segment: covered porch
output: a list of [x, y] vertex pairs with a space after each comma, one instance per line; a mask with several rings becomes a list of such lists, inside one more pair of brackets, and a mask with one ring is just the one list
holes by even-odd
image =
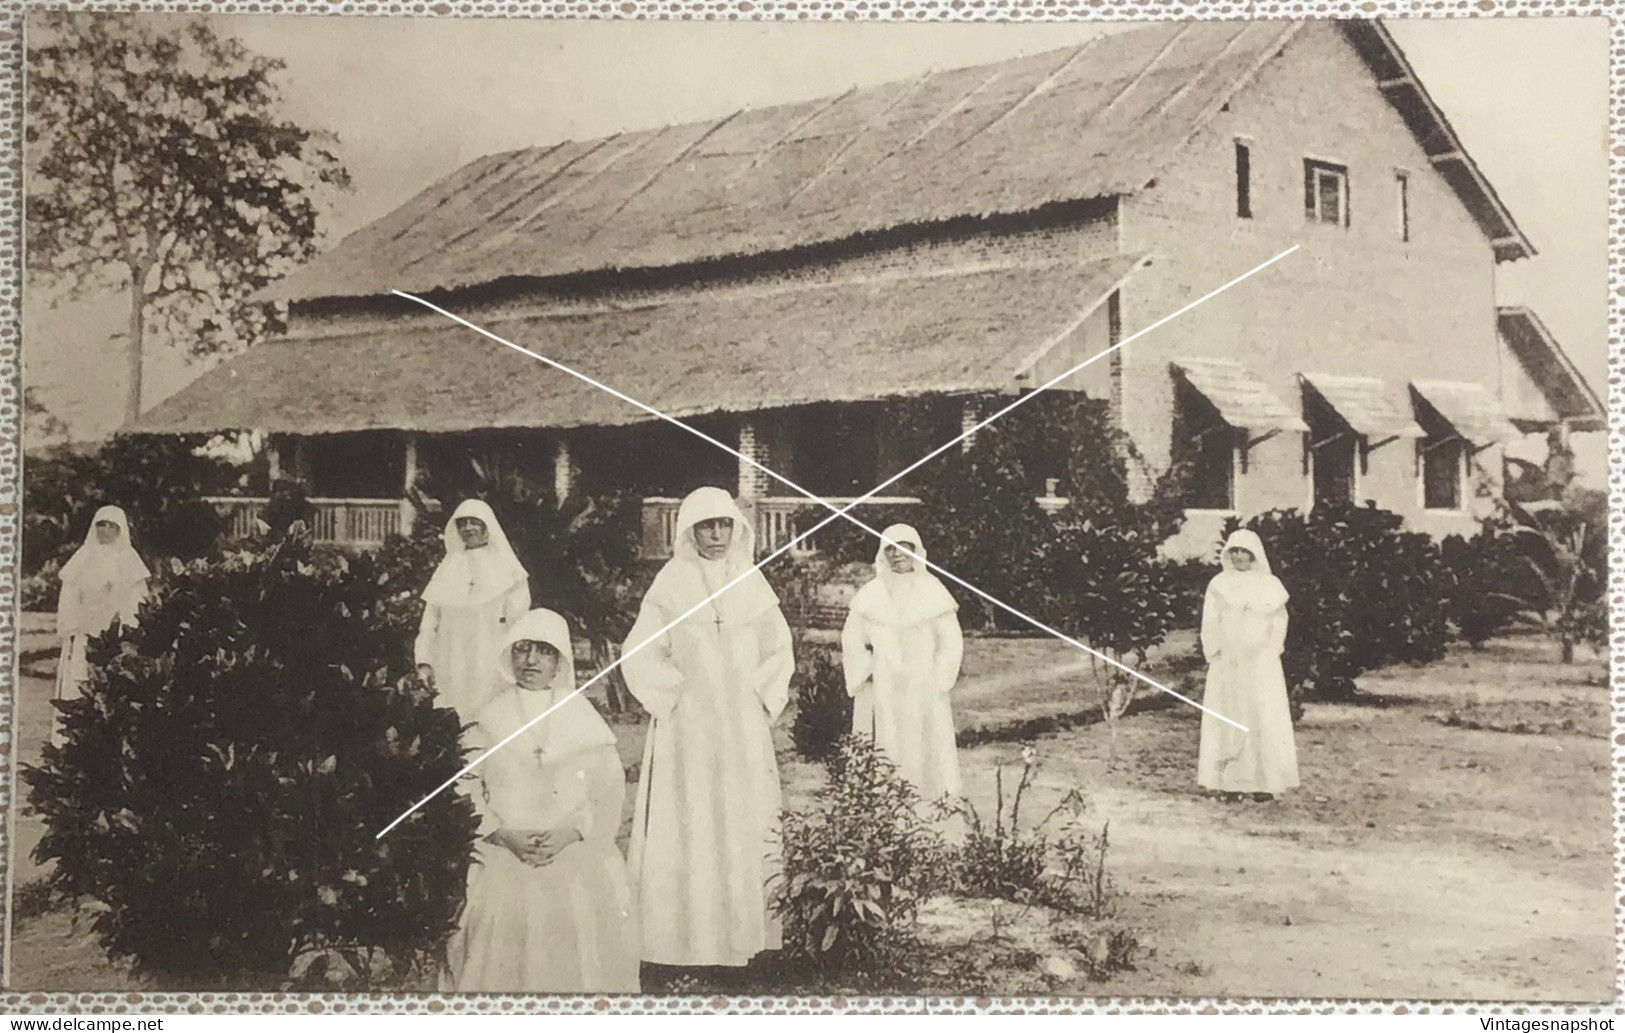
[[[653, 560], [669, 555], [677, 501], [700, 484], [727, 488], [751, 511], [761, 548], [771, 552], [795, 537], [818, 507], [735, 457], [627, 403], [626, 396], [673, 415], [823, 498], [847, 501], [864, 494], [967, 428], [982, 400], [1043, 384], [1119, 340], [1116, 294], [1145, 257], [1117, 255], [1097, 259], [1001, 263], [767, 284], [747, 282], [670, 290], [631, 304], [538, 297], [467, 312], [480, 326], [581, 374], [575, 377], [404, 301], [380, 301], [366, 317], [297, 324], [287, 337], [257, 345], [214, 368], [128, 428], [150, 434], [253, 429], [268, 436], [262, 463], [264, 491], [280, 477], [299, 481], [314, 506], [317, 537], [343, 546], [365, 548], [413, 530], [413, 491], [445, 461], [467, 462], [473, 448], [498, 447], [509, 463], [558, 497], [630, 492], [643, 498], [643, 554]], [[1110, 388], [1110, 365], [1103, 361], [1057, 385], [1103, 398]], [[213, 500], [243, 530], [265, 510], [266, 498], [246, 495]], [[898, 506], [916, 501], [906, 478], [865, 503]], [[794, 547], [799, 556], [818, 551], [812, 537]], [[584, 378], [625, 391], [620, 398]]]
[[[395, 535], [411, 535], [418, 515], [411, 497], [444, 482], [437, 476], [472, 457], [551, 492], [554, 499], [630, 492], [643, 496], [641, 552], [649, 560], [670, 557], [680, 499], [700, 485], [718, 486], [735, 495], [753, 523], [760, 553], [776, 551], [826, 515], [828, 511], [726, 451], [661, 421], [623, 426], [437, 434], [406, 431], [376, 431], [326, 435], [276, 435], [267, 440], [263, 455], [263, 494], [211, 497], [235, 536], [249, 535], [264, 515], [270, 484], [287, 479], [301, 484], [314, 511], [312, 533], [318, 541], [348, 548], [373, 548]], [[684, 421], [837, 505], [852, 502], [974, 423], [984, 403], [969, 395], [845, 403], [821, 403], [741, 414], [717, 414]], [[863, 504], [867, 506], [905, 506], [919, 502], [910, 489], [915, 478], [906, 476]], [[814, 556], [821, 546], [817, 534], [793, 545], [791, 556]]]

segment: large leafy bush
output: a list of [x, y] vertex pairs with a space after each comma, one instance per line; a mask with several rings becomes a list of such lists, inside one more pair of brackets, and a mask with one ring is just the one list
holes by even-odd
[[1446, 578], [1447, 612], [1450, 622], [1464, 641], [1475, 649], [1512, 625], [1526, 605], [1529, 593], [1518, 585], [1522, 572], [1517, 539], [1504, 522], [1487, 520], [1472, 537], [1450, 535], [1441, 541], [1441, 560]]
[[[1312, 512], [1272, 511], [1248, 521], [1264, 542], [1272, 568], [1290, 593], [1290, 622], [1283, 662], [1288, 683], [1299, 696], [1310, 691], [1324, 698], [1348, 698], [1360, 673], [1397, 663], [1424, 664], [1442, 658], [1449, 635], [1445, 607], [1447, 581], [1438, 545], [1423, 533], [1405, 531], [1401, 516], [1370, 506], [1317, 506]], [[1226, 535], [1238, 525], [1231, 520]]]
[[342, 957], [355, 980], [404, 979], [445, 941], [460, 905], [476, 821], [465, 798], [443, 792], [381, 840], [374, 838], [394, 817], [459, 771], [458, 720], [413, 679], [409, 646], [382, 607], [381, 568], [369, 557], [313, 563], [307, 539], [298, 533], [262, 552], [238, 552], [171, 571], [142, 612], [140, 626], [92, 641], [89, 657], [94, 672], [84, 697], [62, 704], [65, 742], [24, 773], [30, 805], [47, 823], [36, 857], [56, 862], [49, 877], [54, 891], [99, 909], [94, 928], [105, 951], [169, 987], [277, 988], [318, 957]]
[[772, 908], [783, 918], [787, 956], [829, 974], [881, 977], [896, 970], [912, 940], [912, 928], [921, 902], [943, 883], [943, 844], [921, 815], [915, 790], [867, 737], [847, 735], [840, 740], [828, 761], [830, 782], [811, 810], [783, 815], [783, 873], [775, 882]]

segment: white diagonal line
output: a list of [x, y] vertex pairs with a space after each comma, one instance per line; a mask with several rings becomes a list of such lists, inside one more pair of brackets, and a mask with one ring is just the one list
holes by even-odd
[[[793, 538], [658, 631], [636, 644], [570, 694], [468, 763], [458, 773], [400, 815], [374, 838], [381, 838], [436, 795], [450, 787], [482, 761], [619, 666], [630, 657], [743, 580], [835, 520], [843, 517], [888, 544], [898, 544], [849, 515], [849, 511], [1034, 397], [1109, 354], [1245, 280], [1299, 249], [1295, 244], [1265, 262], [1072, 367], [972, 427], [857, 498], [838, 508], [734, 449], [668, 415], [568, 367], [504, 339], [459, 316], [424, 299], [398, 290], [391, 293], [429, 308], [486, 337], [566, 373], [705, 440], [735, 456], [832, 511], [831, 515]], [[921, 562], [981, 597], [1049, 633], [1155, 687], [1247, 732], [1244, 726], [1161, 685], [1104, 654], [1098, 652], [1012, 608], [919, 556]]]

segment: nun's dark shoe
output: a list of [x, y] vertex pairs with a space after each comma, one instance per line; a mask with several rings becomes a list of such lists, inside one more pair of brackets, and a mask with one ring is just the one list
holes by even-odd
[[1256, 802], [1272, 802], [1276, 799], [1273, 794], [1261, 792], [1252, 793], [1252, 799]]

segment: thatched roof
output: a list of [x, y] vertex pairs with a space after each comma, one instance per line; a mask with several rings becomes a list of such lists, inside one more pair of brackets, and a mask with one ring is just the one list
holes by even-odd
[[1545, 396], [1553, 411], [1575, 431], [1602, 431], [1607, 427], [1607, 409], [1587, 380], [1545, 325], [1531, 309], [1523, 306], [1505, 306], [1498, 309], [1498, 327], [1501, 336], [1530, 377]]
[[[516, 345], [548, 357], [674, 416], [760, 410], [807, 403], [1012, 389], [1042, 345], [1058, 346], [1144, 259], [1124, 256], [1080, 264], [1010, 265], [949, 273], [912, 273], [837, 282], [695, 293], [677, 292], [646, 302], [503, 315], [470, 320]], [[265, 342], [214, 369], [136, 421], [134, 432], [173, 433], [240, 429], [317, 434], [376, 429], [451, 432], [486, 428], [619, 425], [653, 418], [606, 393], [411, 302], [402, 301], [399, 316], [343, 335]]]
[[[808, 102], [741, 111], [711, 121], [546, 146], [483, 157], [430, 187], [392, 214], [362, 229], [263, 294], [275, 300], [378, 296], [397, 289], [418, 293], [603, 270], [659, 268], [843, 241], [893, 229], [967, 217], [1030, 212], [1049, 204], [1138, 192], [1303, 25], [1299, 23], [1206, 21], [1162, 24], [1094, 39], [1079, 46], [978, 67], [949, 70]], [[1385, 84], [1384, 89], [1506, 258], [1522, 236], [1423, 92]], [[1339, 23], [1374, 70], [1401, 69], [1415, 83], [1387, 32], [1373, 23]]]

